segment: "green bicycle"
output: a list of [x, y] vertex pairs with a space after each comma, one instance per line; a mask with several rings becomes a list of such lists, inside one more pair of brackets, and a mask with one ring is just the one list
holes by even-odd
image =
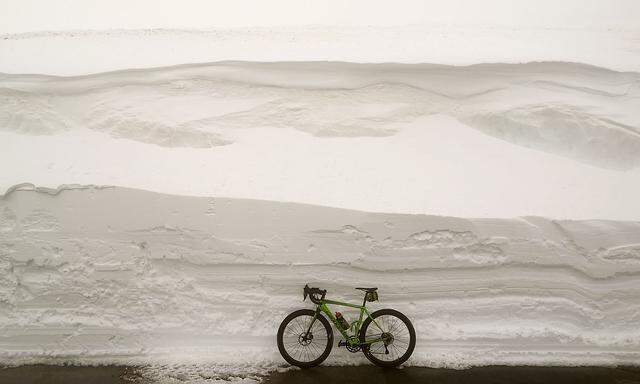
[[[313, 367], [323, 362], [330, 354], [333, 344], [333, 332], [327, 316], [345, 339], [339, 342], [338, 347], [345, 346], [348, 351], [355, 353], [362, 351], [368, 360], [381, 367], [395, 367], [405, 362], [411, 355], [415, 347], [416, 339], [415, 330], [409, 319], [401, 312], [391, 309], [383, 309], [370, 313], [366, 308], [366, 303], [378, 300], [377, 288], [355, 288], [365, 293], [362, 305], [358, 305], [325, 299], [326, 291], [318, 288], [310, 288], [306, 284], [303, 293], [303, 301], [309, 296], [312, 302], [317, 305], [315, 310], [305, 309], [298, 310], [290, 314], [282, 321], [277, 334], [277, 342], [280, 353], [288, 363], [303, 368]], [[334, 315], [327, 305], [343, 306], [359, 309], [359, 318], [350, 324], [339, 312]]]

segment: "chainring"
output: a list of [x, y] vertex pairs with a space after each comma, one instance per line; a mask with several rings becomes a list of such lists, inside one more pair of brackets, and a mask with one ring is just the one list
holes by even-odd
[[347, 342], [345, 346], [348, 351], [352, 353], [355, 353], [360, 351], [361, 347], [359, 343], [359, 339], [357, 337], [353, 336], [348, 339], [354, 344], [352, 345], [349, 344], [351, 343]]

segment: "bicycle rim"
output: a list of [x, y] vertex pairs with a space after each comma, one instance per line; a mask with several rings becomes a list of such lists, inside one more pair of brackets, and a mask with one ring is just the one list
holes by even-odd
[[313, 314], [305, 313], [291, 318], [284, 326], [281, 338], [282, 352], [292, 359], [294, 365], [304, 366], [307, 365], [313, 365], [320, 359], [324, 360], [326, 352], [332, 342], [332, 340], [323, 322], [318, 318], [313, 323], [309, 329], [309, 325], [313, 322]]

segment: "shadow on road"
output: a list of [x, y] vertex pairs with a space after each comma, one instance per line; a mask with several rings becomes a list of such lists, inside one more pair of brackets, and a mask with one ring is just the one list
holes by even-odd
[[640, 383], [640, 368], [567, 367], [507, 367], [501, 366], [481, 367], [462, 370], [438, 369], [411, 367], [400, 369], [383, 369], [371, 366], [359, 366], [355, 367], [322, 367], [306, 370], [294, 370], [281, 373], [275, 373], [268, 377], [265, 383], [272, 384], [350, 383], [385, 384], [389, 383], [408, 384], [416, 383], [427, 384], [555, 384], [579, 384], [623, 384]]

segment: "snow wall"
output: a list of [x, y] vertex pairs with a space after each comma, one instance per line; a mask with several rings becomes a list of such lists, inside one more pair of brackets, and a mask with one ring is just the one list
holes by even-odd
[[[437, 216], [373, 213], [300, 204], [240, 199], [177, 196], [124, 188], [100, 187], [65, 187], [53, 190], [24, 185], [13, 188], [0, 201], [0, 357], [5, 361], [87, 358], [105, 362], [120, 357], [152, 361], [166, 355], [190, 354], [221, 362], [281, 364], [275, 343], [276, 327], [288, 312], [311, 304], [301, 302], [303, 284], [326, 288], [332, 298], [357, 301], [361, 298], [353, 286], [379, 286], [381, 299], [370, 307], [392, 307], [407, 313], [417, 329], [418, 345], [410, 364], [461, 366], [472, 364], [633, 364], [640, 360], [640, 222], [550, 220], [538, 217], [506, 219], [467, 219]], [[329, 362], [347, 353], [335, 351]]]

